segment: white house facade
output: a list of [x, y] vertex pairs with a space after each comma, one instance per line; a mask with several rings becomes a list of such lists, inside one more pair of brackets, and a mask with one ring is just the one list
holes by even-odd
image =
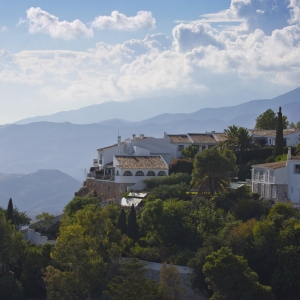
[[268, 199], [271, 199], [275, 201], [290, 201], [297, 204], [300, 204], [300, 156], [296, 157], [291, 157], [291, 152], [289, 148], [288, 159], [285, 161], [262, 164], [252, 166], [252, 192], [255, 192]]
[[[254, 130], [249, 130], [249, 131], [252, 135], [254, 139], [256, 139], [264, 146], [275, 146], [276, 130], [260, 130], [252, 129]], [[299, 143], [300, 135], [300, 131], [296, 129], [284, 129], [283, 132], [284, 142], [285, 146], [295, 146]]]

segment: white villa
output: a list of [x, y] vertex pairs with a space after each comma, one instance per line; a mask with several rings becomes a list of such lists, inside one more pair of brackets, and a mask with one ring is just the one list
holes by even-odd
[[[276, 130], [258, 130], [254, 129], [248, 131], [252, 134], [253, 138], [259, 141], [261, 145], [266, 146], [275, 146]], [[283, 132], [284, 142], [285, 146], [295, 146], [299, 143], [300, 135], [300, 131], [296, 129], [284, 129]]]
[[291, 150], [289, 149], [287, 161], [276, 162], [256, 165], [252, 165], [252, 192], [255, 192], [266, 198], [281, 201], [290, 201], [296, 204], [300, 204], [300, 156], [292, 157], [291, 154]]

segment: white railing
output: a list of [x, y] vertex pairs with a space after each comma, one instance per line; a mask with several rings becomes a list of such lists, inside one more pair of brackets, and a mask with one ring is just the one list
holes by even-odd
[[259, 175], [259, 181], [264, 182], [265, 180], [265, 175]]
[[272, 183], [274, 183], [275, 179], [275, 177], [274, 176], [270, 176], [269, 178], [269, 182]]

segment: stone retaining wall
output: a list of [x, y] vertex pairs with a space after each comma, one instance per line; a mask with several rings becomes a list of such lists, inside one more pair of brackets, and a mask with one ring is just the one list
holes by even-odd
[[87, 178], [86, 180], [86, 184], [85, 188], [89, 190], [91, 192], [96, 190], [97, 196], [101, 201], [103, 201], [121, 196], [123, 193], [127, 192], [127, 187], [131, 186], [133, 184], [129, 183], [118, 183], [111, 181], [99, 180], [92, 178]]

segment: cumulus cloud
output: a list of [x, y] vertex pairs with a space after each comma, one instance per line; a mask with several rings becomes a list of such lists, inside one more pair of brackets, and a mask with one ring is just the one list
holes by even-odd
[[211, 45], [216, 47], [220, 49], [224, 46], [217, 39], [216, 34], [217, 32], [210, 25], [205, 23], [200, 23], [196, 24], [192, 24], [181, 24], [176, 26], [173, 31], [174, 42], [177, 48], [181, 51], [187, 51], [191, 50], [200, 46], [206, 46]]
[[[169, 38], [160, 33], [148, 35], [143, 39], [132, 39], [123, 43], [111, 44], [100, 42], [90, 49], [82, 52], [70, 51], [24, 51], [13, 55], [6, 51], [0, 52], [0, 82], [28, 85], [34, 88], [40, 99], [44, 99], [43, 105], [51, 109], [55, 103], [65, 103], [65, 110], [106, 100], [122, 100], [140, 97], [183, 93], [187, 94], [198, 93], [205, 95], [216, 93], [216, 86], [220, 87], [220, 94], [230, 86], [236, 90], [240, 86], [269, 91], [285, 86], [294, 87], [300, 84], [300, 26], [297, 20], [297, 0], [286, 1], [284, 10], [278, 13], [281, 4], [271, 9], [270, 3], [276, 4], [273, 0], [265, 1], [247, 0], [232, 0], [230, 8], [220, 13], [219, 18], [245, 21], [247, 31], [235, 28], [225, 30], [207, 21], [214, 19], [212, 15], [203, 20], [177, 25], [173, 28], [173, 36]], [[283, 27], [278, 28], [271, 22], [271, 31], [266, 30], [266, 25], [259, 26], [264, 17], [268, 23], [271, 12], [276, 15], [285, 15]], [[259, 14], [257, 24], [251, 18]], [[263, 6], [260, 2], [266, 2]]]
[[113, 11], [110, 16], [100, 16], [96, 18], [92, 23], [92, 27], [101, 30], [108, 30], [106, 29], [112, 30], [133, 31], [141, 29], [155, 28], [156, 19], [152, 17], [152, 13], [148, 11], [139, 11], [136, 16], [128, 17], [124, 14], [117, 11]]
[[40, 33], [49, 34], [53, 38], [58, 38], [68, 40], [74, 39], [80, 37], [93, 37], [93, 30], [89, 28], [78, 19], [71, 22], [64, 21], [60, 21], [56, 16], [52, 15], [38, 7], [36, 8], [32, 7], [26, 11], [29, 27], [29, 32], [32, 34]]

